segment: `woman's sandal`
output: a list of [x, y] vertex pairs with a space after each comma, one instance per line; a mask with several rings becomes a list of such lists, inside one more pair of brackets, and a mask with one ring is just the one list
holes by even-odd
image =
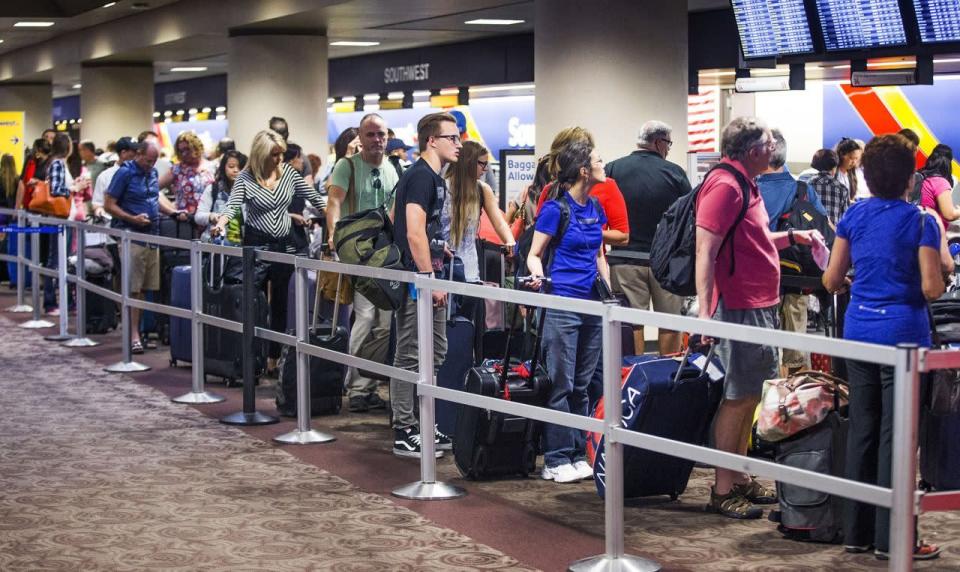
[[[922, 541], [921, 540], [914, 549], [913, 560], [929, 560], [937, 558], [940, 556], [941, 549], [939, 546], [932, 544], [928, 544]], [[889, 560], [889, 554], [887, 551], [876, 550], [874, 551], [875, 557], [879, 560]]]
[[131, 354], [144, 354], [144, 349], [142, 344], [140, 341], [136, 341], [131, 344]]

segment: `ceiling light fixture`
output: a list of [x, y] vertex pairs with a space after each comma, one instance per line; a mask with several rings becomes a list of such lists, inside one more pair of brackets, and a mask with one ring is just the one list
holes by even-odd
[[217, 106], [214, 110], [218, 113], [222, 113], [226, 111], [226, 107], [224, 106]]
[[358, 47], [369, 47], [381, 45], [379, 41], [335, 41], [328, 44], [331, 46]]
[[31, 27], [42, 28], [54, 26], [55, 22], [46, 21], [22, 21], [14, 23], [14, 27]]
[[209, 114], [212, 110], [210, 107], [203, 107], [201, 111], [203, 113]]
[[101, 7], [104, 8], [109, 8], [117, 4], [115, 3], [117, 2], [108, 2]]
[[174, 67], [170, 69], [170, 72], [202, 72], [207, 71], [208, 68], [205, 66], [183, 66], [179, 67]]
[[470, 25], [483, 25], [504, 26], [520, 24], [525, 22], [525, 20], [507, 19], [475, 19], [473, 20], [465, 21], [465, 24]]
[[82, 88], [82, 84], [78, 83], [72, 85], [72, 89], [80, 89]]
[[0, 39], [0, 43], [1, 45], [4, 41], [3, 39]]

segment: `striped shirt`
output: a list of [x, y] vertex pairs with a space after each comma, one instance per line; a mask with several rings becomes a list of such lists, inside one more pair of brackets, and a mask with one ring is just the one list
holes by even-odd
[[302, 197], [321, 210], [325, 208], [325, 201], [318, 191], [306, 183], [293, 167], [285, 163], [275, 188], [271, 190], [259, 184], [249, 170], [244, 170], [237, 176], [228, 201], [221, 214], [229, 220], [236, 216], [242, 206], [246, 205], [245, 224], [274, 238], [283, 239], [289, 236], [292, 226], [288, 210], [294, 196]]

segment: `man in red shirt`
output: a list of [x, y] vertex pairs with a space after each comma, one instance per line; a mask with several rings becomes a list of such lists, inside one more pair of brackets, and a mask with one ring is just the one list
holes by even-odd
[[[712, 171], [702, 185], [697, 197], [696, 279], [700, 318], [777, 329], [780, 278], [778, 250], [794, 243], [811, 244], [813, 231], [770, 232], [767, 213], [754, 178], [767, 169], [775, 145], [770, 131], [761, 121], [751, 118], [736, 118], [724, 129], [721, 140], [722, 162], [735, 168], [741, 177], [720, 168]], [[714, 421], [715, 443], [719, 450], [745, 455], [754, 412], [758, 404], [764, 380], [778, 377], [778, 349], [774, 346], [720, 340], [718, 354], [724, 366], [726, 375], [723, 400]], [[776, 493], [744, 473], [716, 468], [716, 480], [707, 509], [731, 518], [746, 519], [760, 518], [763, 511], [753, 504], [773, 504], [777, 502]], [[742, 220], [737, 221], [742, 208], [744, 185], [749, 192], [749, 203]]]

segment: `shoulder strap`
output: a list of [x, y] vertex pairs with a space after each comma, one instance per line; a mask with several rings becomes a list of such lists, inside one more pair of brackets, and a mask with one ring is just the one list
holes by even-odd
[[723, 163], [719, 163], [713, 169], [721, 169], [733, 175], [737, 181], [742, 193], [742, 205], [739, 213], [734, 223], [728, 231], [721, 244], [720, 251], [729, 240], [730, 243], [730, 259], [731, 261], [729, 275], [733, 275], [735, 271], [735, 255], [733, 246], [735, 231], [744, 218], [750, 202], [750, 186], [749, 182], [739, 170], [729, 164]]
[[356, 188], [355, 177], [356, 175], [355, 166], [351, 158], [344, 158], [349, 165], [350, 170], [350, 174], [347, 192], [347, 197], [350, 205], [351, 213], [356, 213], [358, 206], [358, 199], [356, 195]]
[[808, 190], [808, 184], [802, 181], [797, 181], [796, 195], [795, 196], [797, 201], [809, 201]]

